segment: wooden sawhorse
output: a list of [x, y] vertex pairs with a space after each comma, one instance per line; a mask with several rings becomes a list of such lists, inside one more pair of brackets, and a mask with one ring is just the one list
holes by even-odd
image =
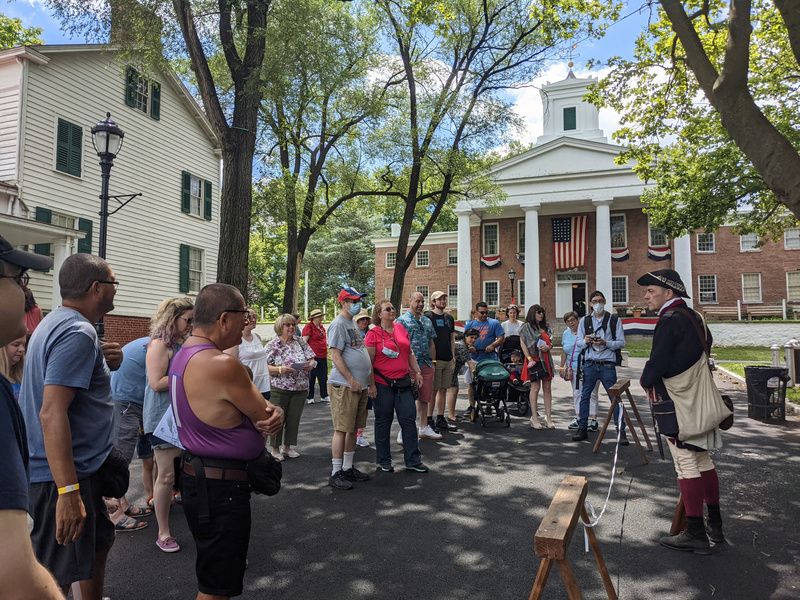
[[[588, 490], [588, 480], [582, 476], [567, 476], [562, 481], [554, 496], [549, 508], [534, 537], [534, 548], [536, 555], [542, 559], [528, 600], [538, 600], [542, 598], [545, 586], [553, 564], [557, 564], [570, 600], [582, 600], [582, 595], [570, 563], [566, 557], [568, 547], [580, 514], [584, 523], [591, 523], [585, 508], [585, 500]], [[588, 539], [600, 572], [607, 595], [610, 600], [617, 600], [617, 595], [606, 566], [593, 528], [586, 528]]]
[[653, 448], [637, 407], [629, 389], [630, 385], [630, 379], [621, 379], [608, 390], [608, 395], [611, 402], [611, 405], [593, 448], [593, 452], [597, 453], [610, 423], [613, 418], [614, 411], [617, 405], [619, 405], [628, 428], [639, 451], [642, 459], [642, 464], [647, 464], [649, 461], [637, 435], [636, 430], [626, 409], [622, 394], [626, 395], [649, 451], [652, 452]]

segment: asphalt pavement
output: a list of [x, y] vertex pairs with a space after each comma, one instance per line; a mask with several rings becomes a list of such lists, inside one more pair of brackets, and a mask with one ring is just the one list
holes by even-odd
[[[533, 551], [533, 536], [562, 478], [570, 473], [589, 477], [589, 500], [599, 514], [608, 491], [615, 446], [608, 435], [598, 454], [592, 454], [590, 442], [572, 443], [567, 426], [573, 415], [569, 384], [559, 379], [553, 383], [555, 430], [534, 430], [512, 409], [511, 427], [463, 423], [441, 441], [420, 440], [424, 461], [432, 470], [427, 475], [407, 472], [374, 473], [374, 447], [356, 450], [356, 467], [375, 476], [349, 492], [329, 488], [331, 419], [328, 404], [307, 405], [300, 428], [300, 458], [284, 462], [283, 490], [275, 497], [252, 497], [253, 524], [243, 599], [297, 600], [335, 599], [516, 600], [528, 598], [539, 562]], [[655, 445], [648, 465], [642, 465], [635, 447], [620, 448], [616, 477], [606, 509], [595, 531], [620, 599], [800, 599], [800, 419], [792, 417], [784, 424], [766, 424], [747, 418], [747, 398], [742, 384], [718, 375], [718, 384], [733, 396], [737, 422], [724, 436], [725, 447], [713, 455], [719, 471], [727, 545], [715, 548], [711, 557], [686, 554], [661, 548], [656, 541], [668, 531], [678, 491], [670, 458], [660, 459]], [[155, 546], [156, 522], [151, 515], [147, 529], [119, 534], [109, 557], [105, 595], [114, 600], [195, 598], [194, 546], [180, 506], [172, 507], [172, 530], [183, 550], [165, 555]], [[585, 599], [606, 598], [592, 555], [584, 552], [584, 538], [579, 525], [568, 552]], [[631, 367], [620, 369], [619, 376], [632, 378], [632, 390], [652, 440], [652, 422], [638, 379], [644, 360], [631, 358]], [[555, 568], [543, 595], [549, 599], [568, 598]], [[140, 466], [133, 461], [131, 498], [141, 499]], [[395, 467], [402, 467], [402, 448], [391, 442]], [[601, 394], [602, 413], [609, 407], [605, 395]], [[465, 397], [459, 398], [459, 413], [467, 406]], [[366, 436], [372, 441], [372, 416]]]

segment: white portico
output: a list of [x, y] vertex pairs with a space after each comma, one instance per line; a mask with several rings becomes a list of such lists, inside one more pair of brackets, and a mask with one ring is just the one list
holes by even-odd
[[[614, 163], [624, 148], [607, 142], [600, 127], [598, 109], [582, 99], [594, 78], [577, 78], [571, 71], [565, 80], [545, 85], [540, 92], [544, 108], [544, 132], [531, 150], [494, 165], [490, 174], [507, 195], [499, 213], [478, 201], [462, 201], [457, 204], [458, 226], [458, 315], [463, 319], [478, 298], [498, 306], [506, 305], [512, 296], [527, 307], [537, 303], [546, 306], [550, 318], [586, 306], [591, 289], [601, 289], [610, 303], [613, 296], [618, 304], [632, 304], [640, 297], [634, 280], [643, 272], [667, 267], [676, 268], [686, 283], [692, 280], [688, 238], [664, 242], [669, 249], [657, 258], [648, 257], [648, 248], [658, 236], [649, 226], [641, 210], [641, 195], [645, 187], [628, 164]], [[585, 231], [573, 231], [572, 243], [579, 244], [577, 263], [566, 267], [554, 259], [554, 220], [584, 223]], [[511, 290], [506, 274], [511, 267], [520, 275], [519, 290]], [[588, 219], [571, 219], [584, 214]], [[486, 256], [495, 249], [498, 255]]]

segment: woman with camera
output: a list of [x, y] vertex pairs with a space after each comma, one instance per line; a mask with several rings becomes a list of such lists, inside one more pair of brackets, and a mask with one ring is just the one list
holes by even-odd
[[552, 343], [552, 332], [546, 321], [546, 314], [544, 308], [538, 304], [534, 304], [528, 310], [525, 322], [520, 331], [521, 347], [526, 360], [527, 374], [528, 379], [531, 383], [530, 396], [531, 415], [530, 422], [531, 427], [538, 430], [543, 428], [537, 413], [538, 395], [540, 387], [542, 388], [545, 408], [545, 426], [549, 429], [556, 429], [551, 415], [552, 399], [552, 393], [551, 386], [553, 374], [553, 364], [551, 355]]

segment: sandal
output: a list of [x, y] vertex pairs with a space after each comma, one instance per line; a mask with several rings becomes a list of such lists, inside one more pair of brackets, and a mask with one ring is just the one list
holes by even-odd
[[149, 496], [146, 501], [146, 505], [152, 509], [153, 507], [154, 509], [154, 503], [153, 496]]
[[132, 531], [137, 531], [147, 527], [148, 523], [145, 521], [139, 521], [135, 519], [128, 516], [126, 516], [114, 525], [115, 531], [119, 532]]
[[153, 513], [153, 509], [148, 506], [143, 507], [139, 506], [129, 505], [128, 509], [124, 512], [127, 516], [135, 518], [143, 518], [149, 516]]

